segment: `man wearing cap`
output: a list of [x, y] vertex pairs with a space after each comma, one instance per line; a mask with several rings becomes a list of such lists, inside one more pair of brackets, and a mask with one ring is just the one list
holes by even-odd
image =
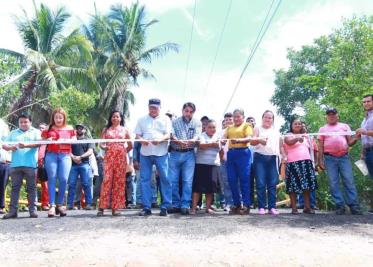
[[[72, 165], [69, 176], [68, 183], [68, 192], [67, 203], [68, 209], [73, 209], [75, 193], [76, 193], [77, 181], [80, 176], [82, 188], [84, 192], [86, 205], [85, 208], [87, 210], [92, 210], [92, 186], [90, 181], [91, 172], [91, 168], [89, 164], [89, 158], [93, 153], [93, 149], [94, 147], [92, 143], [80, 143], [78, 144], [72, 144], [72, 150], [71, 155], [72, 161]], [[89, 139], [86, 135], [86, 128], [83, 124], [79, 124], [75, 126], [77, 136], [77, 140], [84, 140]]]
[[165, 115], [160, 115], [161, 103], [160, 99], [149, 99], [148, 109], [149, 114], [139, 119], [135, 129], [136, 137], [141, 142], [140, 157], [140, 179], [142, 195], [142, 204], [143, 208], [139, 215], [142, 216], [147, 216], [151, 215], [152, 193], [152, 177], [153, 165], [155, 165], [159, 174], [160, 178], [161, 197], [162, 201], [161, 206], [160, 216], [168, 216], [167, 210], [171, 207], [171, 200], [172, 193], [171, 182], [168, 176], [168, 142], [171, 132], [171, 120]]
[[[172, 123], [172, 130], [169, 174], [172, 182], [172, 200], [173, 212], [181, 212], [182, 215], [189, 215], [192, 193], [192, 187], [195, 164], [195, 152], [194, 150], [197, 145], [197, 140], [201, 132], [201, 123], [197, 120], [193, 118], [196, 108], [194, 104], [190, 102], [188, 102], [183, 105], [182, 112], [182, 116], [176, 119]], [[180, 191], [179, 184], [180, 174], [181, 176], [182, 183], [181, 194]]]
[[[350, 208], [351, 214], [358, 215], [362, 214], [358, 200], [357, 192], [353, 175], [352, 166], [349, 155], [349, 147], [355, 144], [360, 137], [359, 135], [353, 137], [347, 132], [351, 132], [350, 127], [346, 124], [339, 122], [339, 116], [337, 110], [334, 108], [328, 108], [326, 111], [326, 116], [327, 124], [319, 129], [319, 134], [329, 134], [346, 132], [346, 135], [318, 135], [319, 147], [319, 165], [322, 169], [326, 169], [327, 174], [329, 179], [329, 183], [331, 194], [336, 206], [336, 214], [341, 215], [345, 214], [345, 202]], [[340, 186], [340, 178], [341, 176], [346, 193], [346, 201], [344, 198]]]

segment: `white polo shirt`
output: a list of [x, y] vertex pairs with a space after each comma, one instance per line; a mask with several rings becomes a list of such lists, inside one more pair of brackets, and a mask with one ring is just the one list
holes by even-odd
[[[6, 138], [9, 134], [9, 129], [6, 123], [1, 119], [0, 120], [0, 141], [5, 141]], [[0, 144], [0, 162], [10, 162], [11, 160], [11, 153], [3, 149]]]
[[[147, 115], [138, 120], [137, 125], [135, 129], [135, 134], [140, 135], [143, 139], [150, 140], [156, 140], [161, 138], [165, 135], [171, 133], [172, 129], [170, 118], [165, 115], [159, 115], [158, 117], [154, 118], [149, 115]], [[150, 144], [146, 146], [142, 145], [140, 151], [141, 155], [146, 156], [163, 156], [168, 153], [168, 141], [165, 141], [157, 145]]]

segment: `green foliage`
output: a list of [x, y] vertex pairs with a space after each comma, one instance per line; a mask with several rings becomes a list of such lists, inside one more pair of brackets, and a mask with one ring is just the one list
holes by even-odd
[[[350, 125], [352, 129], [358, 128], [363, 118], [363, 110], [361, 102], [363, 95], [373, 92], [373, 16], [352, 19], [343, 21], [342, 27], [335, 30], [332, 34], [318, 38], [310, 45], [305, 45], [299, 51], [289, 50], [288, 55], [291, 67], [287, 70], [280, 69], [275, 71], [276, 77], [275, 81], [276, 89], [271, 101], [278, 109], [279, 114], [283, 116], [289, 122], [293, 116], [302, 115], [311, 132], [317, 132], [320, 127], [325, 124], [325, 107], [334, 107], [338, 109], [341, 121]], [[373, 185], [369, 178], [363, 177], [358, 170], [354, 168], [356, 184], [363, 205], [373, 205]], [[322, 208], [328, 209], [333, 206], [325, 173], [320, 173], [319, 180], [319, 188], [317, 193], [318, 203]], [[356, 145], [349, 151], [353, 162], [360, 158], [360, 145]], [[284, 125], [283, 130], [288, 126]]]
[[97, 95], [90, 93], [86, 93], [81, 91], [74, 87], [71, 86], [65, 90], [53, 92], [50, 97], [50, 103], [53, 109], [54, 108], [60, 107], [64, 108], [68, 115], [69, 124], [74, 125], [78, 123], [83, 123], [87, 124], [89, 115], [88, 116], [88, 111], [93, 108], [95, 104], [97, 99]]
[[20, 96], [20, 92], [19, 87], [15, 85], [10, 87], [3, 86], [11, 79], [16, 76], [20, 74], [22, 70], [22, 65], [20, 61], [15, 57], [11, 55], [5, 55], [0, 53], [0, 103], [2, 103], [0, 107], [0, 117], [5, 116], [9, 111], [15, 99]]

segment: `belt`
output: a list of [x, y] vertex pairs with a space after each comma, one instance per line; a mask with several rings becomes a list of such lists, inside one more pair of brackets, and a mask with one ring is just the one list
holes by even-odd
[[364, 148], [365, 153], [366, 152], [370, 152], [373, 151], [373, 146], [368, 147]]
[[242, 147], [238, 148], [229, 148], [229, 150], [238, 150], [249, 149], [249, 147]]
[[348, 155], [348, 153], [342, 154], [344, 155], [337, 156], [327, 152], [325, 152], [324, 155], [336, 157], [343, 157], [347, 155]]
[[195, 148], [185, 149], [179, 149], [171, 148], [171, 152], [179, 152], [183, 153], [193, 151], [194, 149]]

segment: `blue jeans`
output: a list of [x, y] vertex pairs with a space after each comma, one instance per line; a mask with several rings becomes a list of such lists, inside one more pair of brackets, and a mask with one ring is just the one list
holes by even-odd
[[251, 156], [251, 151], [247, 148], [243, 149], [229, 149], [227, 156], [227, 169], [228, 179], [230, 187], [232, 193], [233, 203], [236, 207], [241, 205], [240, 190], [241, 188], [242, 199], [243, 205], [248, 207], [251, 205], [251, 201], [249, 192], [250, 188], [250, 178]]
[[68, 189], [68, 197], [67, 204], [69, 207], [73, 207], [74, 203], [75, 191], [77, 187], [77, 181], [80, 176], [81, 181], [81, 185], [84, 191], [86, 205], [91, 205], [92, 203], [92, 187], [90, 177], [91, 173], [91, 169], [89, 164], [87, 163], [82, 163], [78, 165], [72, 165], [70, 172], [68, 184], [69, 184]]
[[340, 157], [336, 157], [329, 155], [325, 155], [325, 164], [329, 180], [329, 183], [331, 194], [337, 208], [345, 207], [345, 201], [342, 193], [340, 187], [340, 177], [341, 177], [345, 189], [346, 195], [346, 203], [351, 207], [359, 207], [357, 192], [354, 180], [352, 167], [350, 159], [348, 155]]
[[171, 207], [172, 193], [171, 181], [168, 176], [168, 154], [161, 156], [144, 156], [140, 154], [140, 169], [141, 181], [142, 201], [143, 209], [150, 210], [151, 208], [153, 194], [152, 189], [152, 181], [153, 165], [155, 165], [159, 173], [161, 186], [162, 190], [161, 191], [162, 198], [161, 209], [167, 209]]
[[45, 165], [48, 177], [48, 185], [49, 199], [50, 205], [55, 205], [56, 182], [58, 178], [58, 190], [57, 205], [62, 205], [63, 203], [65, 193], [67, 185], [67, 182], [71, 167], [72, 164], [71, 159], [69, 154], [61, 153], [47, 152], [45, 158]]
[[[194, 150], [186, 152], [178, 152], [174, 151], [170, 153], [169, 173], [172, 184], [172, 206], [175, 208], [190, 208], [192, 193], [192, 186], [194, 173], [195, 163], [195, 155]], [[182, 182], [181, 195], [179, 189], [179, 185], [180, 173]]]
[[266, 195], [268, 195], [268, 209], [276, 208], [276, 185], [278, 184], [279, 176], [277, 169], [277, 155], [265, 155], [258, 153], [254, 153], [254, 161], [253, 166], [256, 179], [257, 198], [258, 204], [258, 208], [265, 208], [267, 203], [266, 199]]
[[[142, 195], [141, 178], [140, 171], [136, 171], [136, 175], [135, 182], [136, 186], [135, 202], [140, 205], [142, 204]], [[158, 192], [157, 183], [155, 175], [152, 174], [152, 180], [151, 184], [152, 192], [152, 203], [157, 203]]]
[[4, 163], [0, 162], [0, 209], [4, 209], [5, 207], [5, 192], [8, 181], [9, 175], [9, 170], [10, 168], [8, 163]]
[[220, 172], [221, 170], [221, 185], [223, 188], [225, 203], [225, 204], [230, 206], [233, 205], [232, 193], [229, 185], [227, 173], [227, 166], [225, 161], [221, 161]]
[[365, 162], [367, 166], [369, 173], [370, 176], [373, 180], [373, 151], [368, 151], [370, 152], [366, 152], [365, 157]]

